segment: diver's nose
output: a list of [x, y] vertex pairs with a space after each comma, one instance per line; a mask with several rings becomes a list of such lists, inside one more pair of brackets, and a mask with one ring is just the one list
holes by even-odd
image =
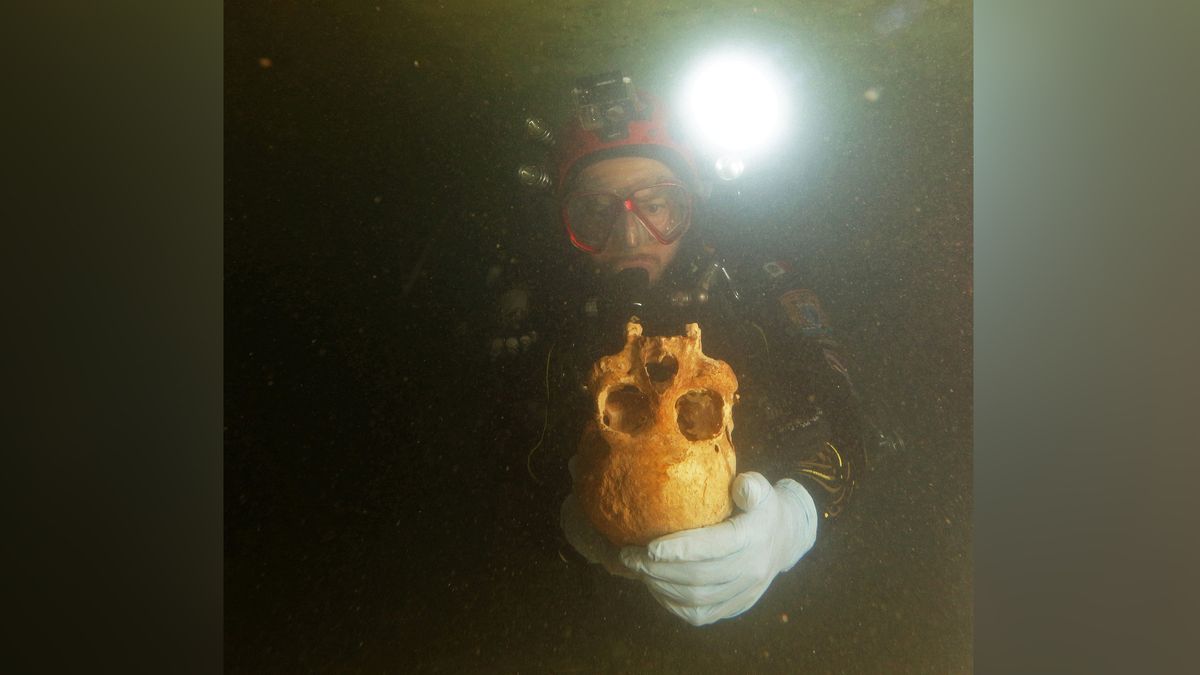
[[622, 240], [626, 248], [633, 249], [638, 247], [642, 242], [644, 236], [643, 227], [636, 214], [631, 210], [626, 210], [623, 215], [623, 219], [621, 224], [622, 230]]

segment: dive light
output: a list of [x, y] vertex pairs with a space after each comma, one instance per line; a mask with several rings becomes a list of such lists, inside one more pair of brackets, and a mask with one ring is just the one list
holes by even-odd
[[685, 80], [680, 98], [685, 122], [698, 150], [712, 161], [712, 167], [719, 178], [727, 181], [736, 179], [744, 172], [748, 162], [764, 155], [783, 134], [788, 103], [781, 81], [768, 60], [749, 53], [728, 51], [716, 54], [699, 63]]

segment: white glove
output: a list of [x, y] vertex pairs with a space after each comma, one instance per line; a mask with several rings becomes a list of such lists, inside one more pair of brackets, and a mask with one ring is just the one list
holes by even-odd
[[715, 525], [669, 534], [654, 540], [646, 547], [629, 546], [620, 550], [620, 560], [641, 578], [659, 603], [696, 627], [736, 616], [751, 608], [763, 594], [777, 574], [791, 568], [815, 543], [818, 519], [817, 509], [811, 497], [800, 484], [790, 479], [782, 479], [773, 488], [760, 473], [750, 472], [737, 475], [731, 487], [733, 501], [743, 512]]

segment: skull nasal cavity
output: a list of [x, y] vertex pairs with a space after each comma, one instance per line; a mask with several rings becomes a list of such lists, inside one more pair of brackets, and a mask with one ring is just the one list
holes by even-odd
[[723, 419], [723, 398], [718, 394], [708, 390], [699, 390], [686, 393], [676, 400], [677, 423], [682, 434], [691, 441], [709, 440], [716, 437], [721, 431]]
[[609, 393], [606, 398], [603, 414], [603, 423], [616, 431], [627, 433], [634, 433], [647, 425], [651, 418], [651, 407], [649, 397], [633, 386], [626, 385]]
[[652, 383], [658, 384], [669, 383], [678, 371], [678, 361], [672, 356], [666, 355], [656, 362], [647, 362], [645, 366], [648, 376]]

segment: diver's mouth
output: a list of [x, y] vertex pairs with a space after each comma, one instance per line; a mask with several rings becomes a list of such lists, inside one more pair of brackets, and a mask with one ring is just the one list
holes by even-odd
[[615, 269], [619, 271], [625, 269], [636, 267], [640, 267], [648, 270], [652, 270], [658, 267], [659, 261], [652, 256], [644, 255], [638, 255], [618, 259], [614, 263]]

